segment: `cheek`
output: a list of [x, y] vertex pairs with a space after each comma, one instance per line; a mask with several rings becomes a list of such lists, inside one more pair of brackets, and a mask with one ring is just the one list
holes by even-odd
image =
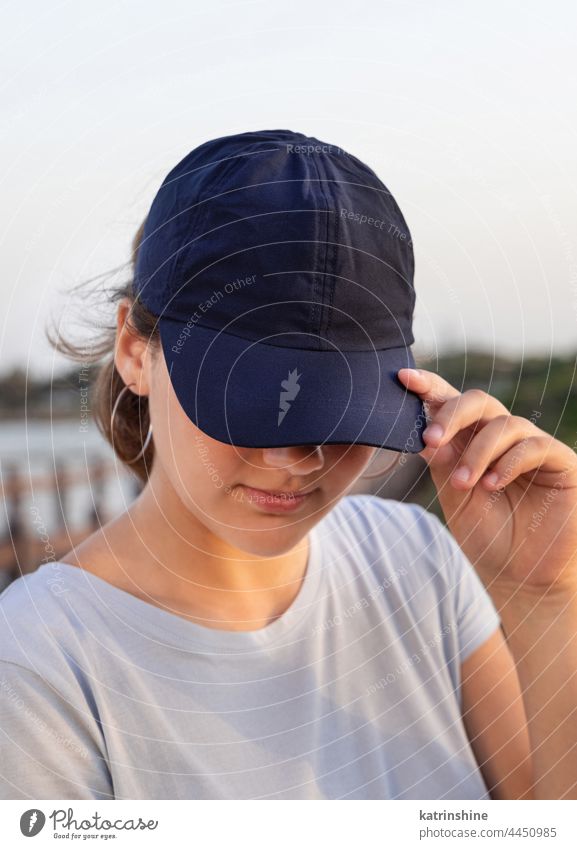
[[330, 466], [334, 465], [335, 471], [339, 470], [340, 474], [346, 478], [351, 478], [362, 473], [373, 457], [378, 450], [370, 446], [358, 445], [337, 445], [335, 446], [327, 446], [327, 449], [333, 449], [333, 456], [327, 458], [330, 462]]
[[209, 501], [220, 494], [238, 474], [244, 463], [243, 452], [247, 449], [241, 449], [215, 441], [197, 427], [188, 417], [180, 405], [169, 380], [160, 393], [154, 395], [154, 403], [151, 408], [154, 424], [154, 433], [157, 437], [157, 445], [158, 459], [175, 489], [194, 498]]

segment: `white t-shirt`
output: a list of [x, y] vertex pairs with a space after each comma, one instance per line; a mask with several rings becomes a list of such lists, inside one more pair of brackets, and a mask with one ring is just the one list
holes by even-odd
[[208, 628], [159, 608], [73, 566], [53, 561], [14, 581], [0, 597], [0, 798], [50, 799], [480, 799], [489, 797], [466, 735], [460, 711], [460, 663], [499, 627], [499, 616], [473, 568], [447, 529], [434, 515], [417, 505], [369, 495], [348, 495], [311, 530], [309, 563], [298, 595], [285, 613], [261, 630], [235, 632]]

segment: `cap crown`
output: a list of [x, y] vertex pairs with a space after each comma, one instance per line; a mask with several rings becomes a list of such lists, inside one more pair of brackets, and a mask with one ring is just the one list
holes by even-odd
[[151, 205], [137, 259], [134, 285], [142, 301], [153, 313], [281, 347], [326, 350], [367, 351], [412, 345], [412, 317], [415, 303], [413, 250], [409, 229], [393, 196], [369, 167], [340, 148], [290, 130], [267, 130], [228, 136], [206, 142], [189, 153], [166, 176]]

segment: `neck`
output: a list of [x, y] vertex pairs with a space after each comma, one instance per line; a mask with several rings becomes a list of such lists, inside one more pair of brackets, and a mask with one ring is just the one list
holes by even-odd
[[298, 594], [305, 574], [309, 552], [308, 535], [289, 551], [270, 557], [245, 552], [217, 536], [190, 511], [186, 509], [173, 491], [160, 503], [149, 483], [128, 510], [105, 530], [107, 545], [122, 568], [121, 580], [124, 588], [176, 613], [193, 618], [205, 626], [230, 630], [257, 630], [282, 615]]

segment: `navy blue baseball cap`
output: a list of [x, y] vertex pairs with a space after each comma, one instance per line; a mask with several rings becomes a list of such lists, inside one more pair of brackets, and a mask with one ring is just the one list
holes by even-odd
[[427, 423], [423, 403], [397, 379], [398, 369], [416, 367], [411, 350], [414, 303], [414, 258], [410, 231], [393, 196], [371, 168], [341, 148], [291, 130], [267, 130], [230, 135], [209, 141], [192, 150], [167, 174], [150, 207], [137, 257], [134, 286], [139, 301], [157, 317], [164, 356], [174, 391], [184, 412], [200, 430], [219, 441], [244, 448], [356, 443], [414, 453], [426, 448], [421, 434]]

